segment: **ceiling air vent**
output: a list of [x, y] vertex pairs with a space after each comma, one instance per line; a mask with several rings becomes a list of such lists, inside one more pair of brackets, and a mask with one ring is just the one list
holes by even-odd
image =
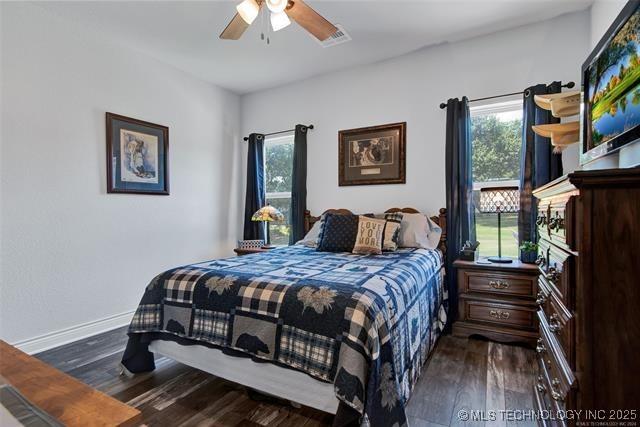
[[337, 31], [324, 41], [320, 41], [314, 37], [314, 38], [319, 44], [325, 48], [332, 47], [352, 40], [351, 36], [349, 35], [341, 24], [334, 25], [339, 29]]

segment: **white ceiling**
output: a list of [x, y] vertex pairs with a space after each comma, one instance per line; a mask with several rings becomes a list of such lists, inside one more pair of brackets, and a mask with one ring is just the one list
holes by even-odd
[[261, 25], [259, 17], [239, 41], [219, 40], [218, 35], [234, 15], [237, 1], [215, 1], [190, 1], [156, 2], [133, 1], [37, 2], [39, 6], [115, 41], [141, 51], [205, 80], [242, 94], [275, 86], [336, 70], [377, 61], [396, 56], [430, 45], [472, 37], [551, 18], [562, 14], [587, 8], [594, 0], [425, 0], [421, 1], [387, 0], [306, 0], [308, 4], [332, 22], [342, 24], [354, 41], [324, 49], [305, 31], [295, 23], [277, 33], [272, 33], [270, 46], [260, 40]]

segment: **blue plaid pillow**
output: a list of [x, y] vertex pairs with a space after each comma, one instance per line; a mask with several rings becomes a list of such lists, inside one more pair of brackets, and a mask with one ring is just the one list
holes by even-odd
[[319, 238], [319, 242], [316, 250], [328, 252], [352, 252], [358, 231], [358, 215], [326, 214]]

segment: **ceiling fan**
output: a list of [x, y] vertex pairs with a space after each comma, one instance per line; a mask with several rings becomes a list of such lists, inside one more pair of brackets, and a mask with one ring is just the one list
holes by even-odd
[[338, 31], [338, 28], [331, 23], [301, 0], [245, 0], [236, 7], [237, 13], [220, 35], [220, 39], [238, 40], [249, 26], [257, 17], [263, 4], [265, 4], [271, 13], [270, 18], [271, 24], [274, 31], [278, 31], [290, 25], [292, 19], [321, 41], [325, 40]]

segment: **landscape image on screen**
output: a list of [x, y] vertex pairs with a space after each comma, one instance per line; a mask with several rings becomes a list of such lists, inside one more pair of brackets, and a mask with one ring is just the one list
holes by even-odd
[[624, 132], [640, 124], [640, 9], [638, 9], [612, 39], [588, 70], [588, 90], [591, 119], [591, 149], [614, 138]]

